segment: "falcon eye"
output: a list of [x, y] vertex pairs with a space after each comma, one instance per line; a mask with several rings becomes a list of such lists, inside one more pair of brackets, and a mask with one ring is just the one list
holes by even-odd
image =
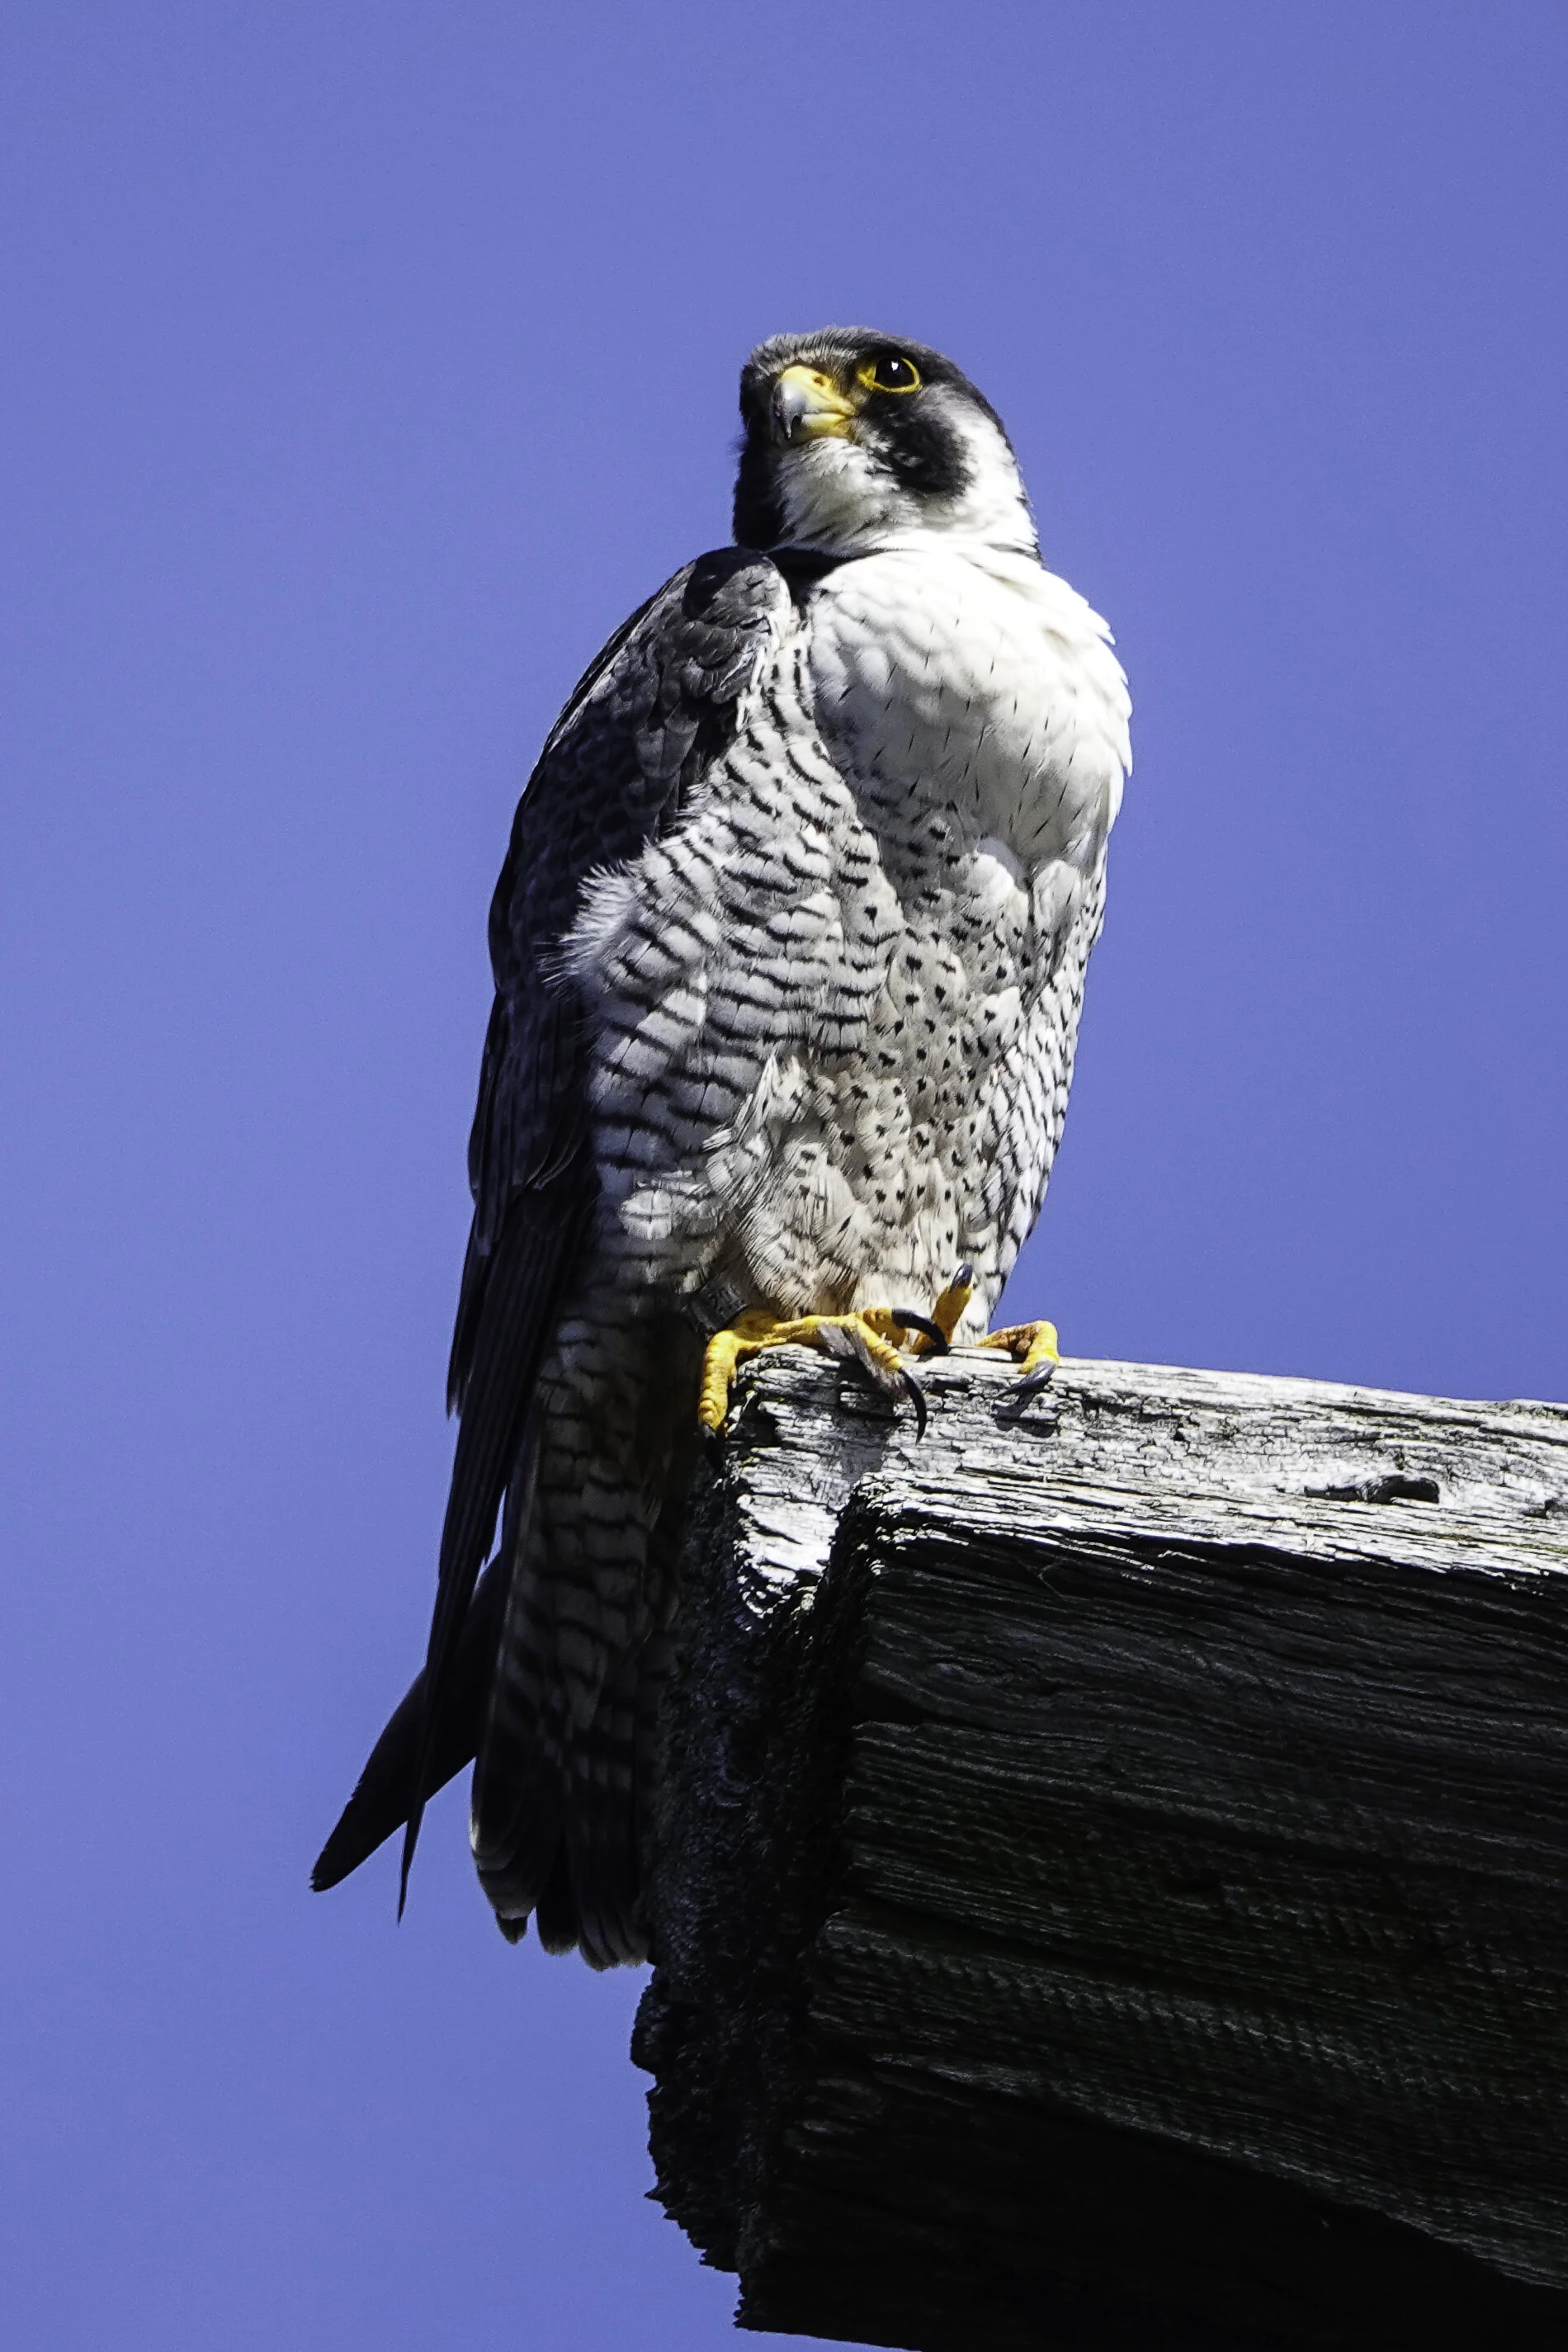
[[858, 370], [857, 381], [868, 391], [904, 394], [920, 390], [921, 383], [920, 374], [911, 362], [901, 355], [892, 354], [868, 361]]

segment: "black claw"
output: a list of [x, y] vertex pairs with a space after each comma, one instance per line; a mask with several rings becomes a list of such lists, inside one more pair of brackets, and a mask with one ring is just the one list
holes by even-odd
[[939, 1325], [930, 1318], [913, 1311], [895, 1308], [889, 1310], [890, 1320], [899, 1328], [917, 1330], [932, 1343], [932, 1352], [941, 1355], [950, 1352], [950, 1342]]
[[974, 1284], [974, 1270], [972, 1265], [966, 1262], [958, 1266], [949, 1287], [957, 1288], [973, 1288]]
[[1007, 1385], [998, 1398], [994, 1409], [999, 1418], [1009, 1421], [1020, 1418], [1033, 1400], [1043, 1392], [1052, 1381], [1057, 1368], [1055, 1362], [1048, 1362], [1030, 1373]]
[[923, 1439], [927, 1430], [928, 1419], [927, 1401], [918, 1380], [906, 1370], [900, 1369], [899, 1377], [901, 1386], [914, 1411], [917, 1426], [917, 1440]]

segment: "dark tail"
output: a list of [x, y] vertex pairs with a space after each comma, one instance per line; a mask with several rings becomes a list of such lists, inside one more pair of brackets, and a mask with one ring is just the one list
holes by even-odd
[[636, 1656], [625, 1663], [605, 1691], [591, 1724], [568, 1730], [563, 1740], [538, 1721], [509, 1725], [504, 1703], [493, 1709], [475, 1784], [476, 1860], [481, 1880], [509, 1940], [521, 1939], [531, 1912], [542, 1948], [556, 1954], [577, 1948], [590, 1966], [599, 1969], [646, 1959], [648, 1947], [639, 1907], [638, 1695], [642, 1660]]
[[[312, 1868], [311, 1886], [321, 1892], [340, 1883], [408, 1821], [412, 1811], [426, 1722], [426, 1678], [423, 1671], [415, 1680], [375, 1745], [346, 1807]], [[500, 1555], [481, 1576], [465, 1619], [432, 1734], [426, 1795], [433, 1793], [475, 1759], [482, 1734], [486, 1704], [500, 1636], [506, 1584]]]

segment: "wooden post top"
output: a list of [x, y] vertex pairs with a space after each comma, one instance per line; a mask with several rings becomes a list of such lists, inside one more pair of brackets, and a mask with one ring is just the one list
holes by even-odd
[[1568, 1407], [1447, 1401], [1290, 1380], [1068, 1360], [1045, 1395], [1018, 1412], [1006, 1364], [970, 1350], [921, 1369], [931, 1411], [925, 1441], [835, 1364], [789, 1349], [748, 1369], [695, 1508], [676, 1664], [663, 1710], [652, 1896], [658, 1964], [638, 2023], [661, 2199], [710, 2260], [741, 2273], [742, 2325], [942, 2352], [1406, 2352], [1568, 2344]]

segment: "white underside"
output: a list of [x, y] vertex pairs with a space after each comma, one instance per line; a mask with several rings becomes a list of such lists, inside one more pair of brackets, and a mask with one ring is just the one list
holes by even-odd
[[605, 1199], [605, 1273], [650, 1297], [700, 1291], [793, 1312], [883, 1303], [926, 1307], [964, 1259], [981, 1277], [969, 1328], [981, 1328], [1038, 1208], [1065, 1110], [1084, 963], [1100, 923], [1105, 848], [1130, 763], [1127, 690], [1103, 622], [1032, 556], [949, 534], [911, 536], [840, 567], [784, 627], [749, 696], [739, 737], [670, 836], [595, 886], [567, 955], [600, 1017], [595, 1088]]

